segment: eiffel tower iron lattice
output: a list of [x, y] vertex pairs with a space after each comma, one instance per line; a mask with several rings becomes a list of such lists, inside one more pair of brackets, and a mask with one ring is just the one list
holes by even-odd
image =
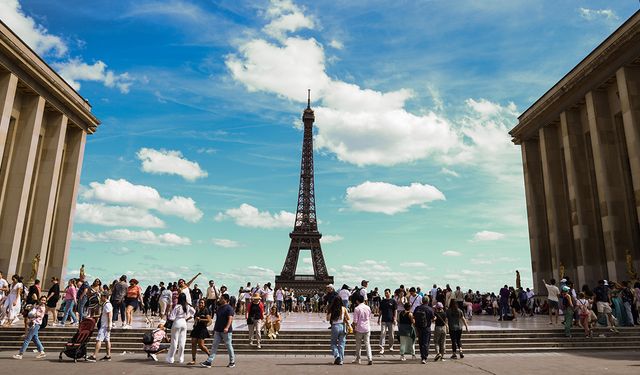
[[[293, 230], [289, 235], [291, 240], [286, 259], [280, 275], [276, 277], [276, 287], [292, 288], [299, 294], [323, 292], [327, 284], [333, 283], [333, 277], [328, 274], [320, 242], [322, 235], [318, 230], [315, 201], [313, 147], [313, 123], [315, 119], [314, 113], [310, 106], [310, 92], [309, 92], [307, 108], [304, 110], [302, 118], [304, 129], [301, 166], [299, 190], [295, 224]], [[314, 275], [296, 275], [296, 270], [301, 250], [310, 250]]]

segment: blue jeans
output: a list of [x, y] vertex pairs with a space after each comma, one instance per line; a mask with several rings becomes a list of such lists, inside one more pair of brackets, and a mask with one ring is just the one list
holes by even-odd
[[75, 301], [71, 300], [66, 300], [65, 303], [65, 312], [64, 316], [62, 320], [62, 324], [66, 323], [68, 317], [71, 316], [72, 321], [73, 323], [77, 323], [78, 321], [73, 310], [74, 305], [75, 307]]
[[276, 301], [277, 310], [279, 313], [283, 311], [282, 310], [283, 301], [278, 301], [280, 300]]
[[346, 342], [346, 336], [345, 327], [343, 323], [339, 323], [337, 324], [332, 324], [331, 329], [331, 348], [334, 358], [339, 358], [342, 362], [344, 359], [344, 353]]
[[124, 325], [125, 319], [125, 311], [126, 307], [124, 301], [114, 301], [112, 302], [113, 308], [113, 313], [112, 322], [117, 322], [118, 320], [118, 313], [120, 313], [121, 320]]
[[29, 344], [32, 339], [36, 345], [39, 352], [44, 352], [44, 349], [42, 344], [39, 339], [38, 332], [39, 334], [40, 324], [34, 324], [29, 330], [27, 335], [24, 340], [23, 344], [19, 352], [21, 354], [23, 354], [26, 350]]
[[504, 318], [505, 316], [509, 314], [510, 310], [510, 306], [509, 305], [508, 300], [506, 301], [500, 301], [500, 318]]
[[86, 308], [86, 304], [88, 301], [88, 297], [86, 296], [84, 296], [80, 298], [78, 302], [78, 308], [79, 320], [81, 321], [84, 319], [86, 311], [85, 306]]
[[232, 333], [214, 332], [213, 342], [211, 352], [207, 360], [208, 362], [212, 363], [214, 360], [217, 353], [218, 348], [221, 342], [224, 342], [227, 348], [229, 356], [229, 363], [235, 363], [234, 350], [232, 344]]

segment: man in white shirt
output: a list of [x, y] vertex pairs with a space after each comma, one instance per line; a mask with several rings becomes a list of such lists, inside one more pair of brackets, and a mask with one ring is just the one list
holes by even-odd
[[109, 300], [109, 294], [106, 290], [101, 293], [101, 298], [102, 310], [100, 318], [100, 327], [96, 339], [96, 344], [94, 354], [87, 358], [87, 361], [92, 362], [96, 362], [96, 358], [100, 350], [102, 342], [106, 341], [106, 356], [101, 359], [101, 361], [111, 361], [111, 350], [110, 335], [112, 326], [110, 323], [112, 319], [113, 311], [113, 307]]
[[365, 280], [362, 280], [361, 282], [361, 286], [360, 293], [364, 298], [365, 303], [367, 303], [368, 299], [367, 297], [368, 291], [368, 289], [367, 291], [369, 281]]
[[213, 280], [209, 280], [209, 286], [206, 291], [207, 308], [209, 309], [212, 314], [212, 316], [214, 315], [216, 310], [218, 297], [218, 291]]
[[411, 306], [410, 308], [410, 312], [413, 313], [416, 307], [420, 306], [422, 303], [422, 298], [419, 294], [418, 296], [416, 289], [412, 286], [409, 290], [409, 294], [408, 301], [409, 302]]
[[555, 324], [558, 324], [558, 319], [559, 297], [560, 291], [556, 285], [555, 287], [555, 279], [551, 278], [550, 283], [551, 284], [547, 284], [544, 279], [542, 280], [546, 287], [548, 292], [549, 316], [550, 320], [549, 324], [553, 324], [552, 316], [555, 315]]

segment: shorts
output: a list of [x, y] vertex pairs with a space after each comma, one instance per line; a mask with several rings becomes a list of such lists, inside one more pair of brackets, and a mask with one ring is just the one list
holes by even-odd
[[597, 309], [598, 313], [611, 314], [612, 312], [611, 306], [606, 302], [597, 302]]
[[126, 298], [125, 299], [125, 306], [132, 306], [134, 310], [138, 308], [138, 299], [134, 298], [130, 298], [128, 297]]
[[97, 334], [96, 339], [97, 342], [102, 342], [107, 341], [105, 342], [110, 342], [110, 331], [106, 328], [108, 327], [100, 327]]
[[56, 308], [57, 304], [58, 304], [59, 298], [52, 298], [46, 302], [48, 303], [46, 304], [48, 308]]
[[549, 300], [549, 307], [550, 311], [552, 309], [558, 310], [559, 306], [559, 302], [557, 301]]

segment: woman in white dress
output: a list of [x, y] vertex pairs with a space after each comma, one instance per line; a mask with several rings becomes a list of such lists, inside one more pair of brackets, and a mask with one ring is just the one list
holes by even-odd
[[5, 310], [7, 319], [6, 318], [5, 326], [9, 326], [15, 321], [19, 320], [19, 316], [21, 308], [21, 303], [22, 295], [24, 291], [23, 283], [22, 282], [23, 278], [17, 274], [12, 276], [12, 283], [9, 294], [5, 301], [3, 308]]

